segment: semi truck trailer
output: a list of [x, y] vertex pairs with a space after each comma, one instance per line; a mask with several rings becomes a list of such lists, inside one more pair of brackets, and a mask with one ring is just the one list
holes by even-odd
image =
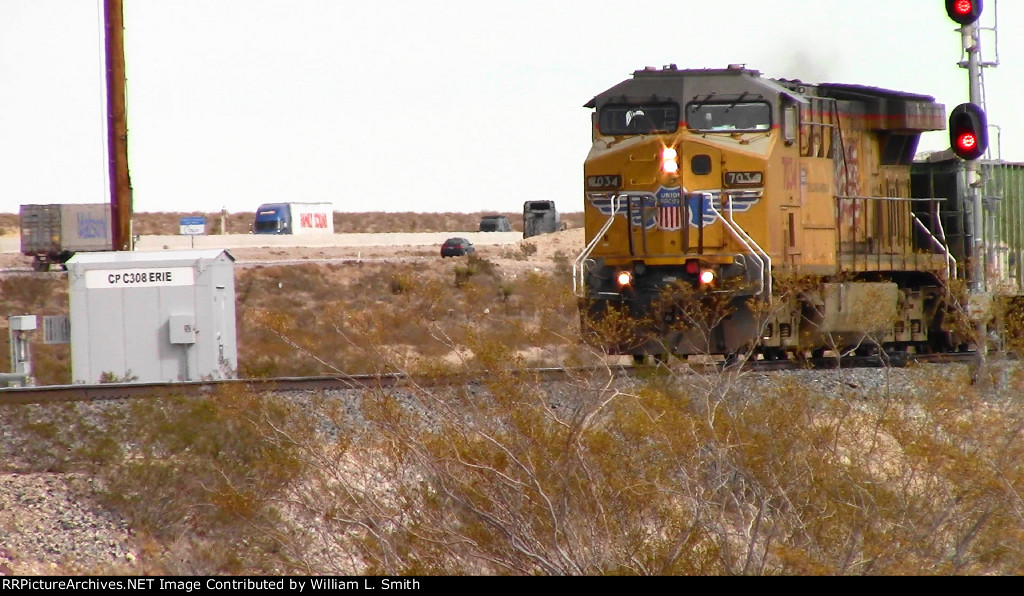
[[29, 204], [20, 206], [21, 253], [33, 257], [33, 270], [46, 271], [53, 265], [62, 265], [77, 252], [112, 251], [111, 214], [109, 203], [94, 204]]
[[293, 235], [318, 233], [325, 234], [334, 234], [333, 208], [331, 203], [309, 203], [289, 202], [287, 203], [273, 203], [260, 205], [256, 213], [252, 231], [256, 234], [289, 234]]

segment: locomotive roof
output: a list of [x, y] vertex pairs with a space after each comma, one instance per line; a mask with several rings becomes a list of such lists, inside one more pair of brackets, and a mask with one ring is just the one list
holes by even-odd
[[774, 104], [778, 98], [783, 96], [804, 106], [814, 97], [826, 98], [853, 103], [849, 109], [870, 116], [871, 127], [877, 130], [918, 132], [945, 129], [945, 107], [930, 96], [864, 85], [837, 83], [810, 84], [797, 80], [763, 78], [760, 72], [739, 64], [730, 65], [724, 69], [679, 69], [673, 64], [660, 69], [651, 67], [635, 71], [632, 77], [593, 97], [584, 107], [593, 108], [610, 103], [681, 102], [694, 100], [702, 102], [721, 101], [738, 101], [737, 98], [745, 98], [749, 101], [766, 100]]
[[935, 102], [934, 96], [912, 93], [872, 86], [840, 83], [805, 83], [799, 80], [763, 78], [759, 71], [747, 68], [743, 65], [731, 65], [723, 69], [678, 69], [673, 63], [662, 68], [648, 67], [633, 72], [633, 79], [628, 79], [593, 97], [584, 107], [595, 108], [598, 104], [619, 99], [629, 101], [634, 100], [667, 99], [666, 95], [681, 95], [683, 82], [689, 80], [695, 82], [706, 81], [701, 87], [712, 90], [716, 95], [727, 96], [732, 93], [750, 92], [751, 84], [762, 88], [769, 95], [783, 94], [802, 102], [806, 96], [828, 97], [841, 100], [863, 101], [868, 100], [896, 100], [926, 102]]

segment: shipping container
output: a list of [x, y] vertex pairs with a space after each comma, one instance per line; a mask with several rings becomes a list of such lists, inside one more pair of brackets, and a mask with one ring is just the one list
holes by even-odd
[[[988, 291], [1009, 291], [1019, 293], [1024, 290], [1024, 273], [1021, 268], [1024, 260], [1024, 164], [1006, 162], [999, 160], [978, 160], [978, 170], [981, 180], [980, 193], [982, 209], [981, 228], [983, 241], [981, 255], [985, 277], [983, 284]], [[943, 237], [958, 266], [956, 276], [962, 279], [970, 279], [970, 265], [975, 257], [975, 233], [972, 194], [968, 181], [967, 162], [954, 158], [948, 150], [920, 158], [913, 164], [911, 172], [912, 196], [940, 198], [938, 212], [940, 225], [934, 225], [934, 216], [916, 207], [915, 214]], [[926, 240], [919, 237], [918, 242], [921, 248], [926, 247]]]
[[53, 264], [63, 264], [77, 252], [112, 251], [110, 204], [38, 204], [20, 205], [21, 253], [34, 258], [33, 268], [39, 271], [47, 270]]

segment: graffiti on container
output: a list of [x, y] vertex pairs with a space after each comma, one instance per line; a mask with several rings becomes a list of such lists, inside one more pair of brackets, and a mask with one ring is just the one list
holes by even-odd
[[104, 239], [108, 237], [108, 223], [106, 219], [102, 217], [98, 218], [86, 213], [77, 213], [77, 234], [79, 238], [85, 239], [102, 238]]
[[328, 228], [327, 219], [327, 215], [323, 213], [302, 213], [300, 216], [300, 227], [305, 228], [326, 229]]

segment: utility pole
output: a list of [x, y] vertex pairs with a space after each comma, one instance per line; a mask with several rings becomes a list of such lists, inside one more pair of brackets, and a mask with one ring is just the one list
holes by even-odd
[[126, 73], [124, 53], [123, 0], [104, 0], [104, 28], [106, 59], [107, 136], [109, 177], [111, 198], [111, 234], [113, 251], [127, 251], [132, 249], [131, 237], [132, 193], [128, 168], [127, 149], [126, 82]]

